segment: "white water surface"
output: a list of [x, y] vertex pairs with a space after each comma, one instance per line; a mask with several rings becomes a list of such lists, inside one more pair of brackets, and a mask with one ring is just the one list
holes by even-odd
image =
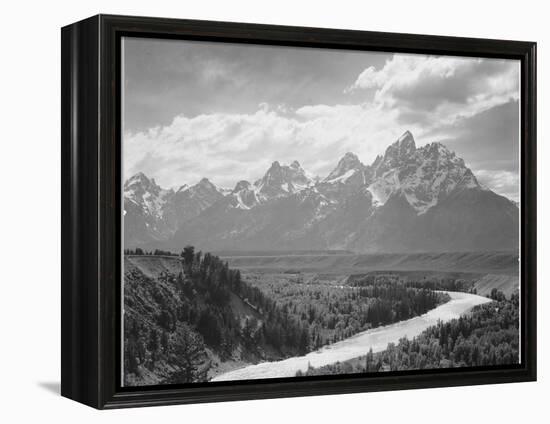
[[318, 367], [344, 361], [364, 355], [372, 348], [373, 352], [384, 351], [389, 343], [397, 343], [400, 338], [406, 337], [410, 339], [417, 336], [429, 327], [437, 324], [438, 320], [445, 322], [459, 317], [473, 308], [474, 306], [490, 302], [488, 298], [472, 294], [459, 292], [445, 292], [452, 298], [448, 302], [420, 316], [407, 320], [365, 331], [343, 340], [302, 356], [289, 358], [284, 360], [257, 364], [238, 369], [217, 376], [211, 381], [225, 381], [251, 379], [259, 379], [289, 377], [293, 377], [299, 369], [304, 373], [309, 366]]

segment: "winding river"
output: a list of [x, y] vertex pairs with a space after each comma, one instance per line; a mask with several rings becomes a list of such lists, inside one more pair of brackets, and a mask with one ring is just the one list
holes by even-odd
[[292, 357], [284, 360], [272, 362], [265, 362], [234, 370], [217, 376], [211, 381], [221, 381], [289, 377], [293, 377], [298, 370], [306, 371], [309, 365], [317, 367], [348, 360], [366, 354], [371, 347], [374, 352], [384, 351], [389, 343], [397, 343], [399, 339], [403, 337], [412, 338], [417, 336], [428, 327], [436, 324], [438, 320], [445, 321], [457, 318], [477, 305], [490, 302], [490, 299], [473, 294], [457, 292], [447, 292], [452, 300], [420, 316], [407, 320], [365, 331], [341, 341], [324, 347], [318, 350], [299, 357]]

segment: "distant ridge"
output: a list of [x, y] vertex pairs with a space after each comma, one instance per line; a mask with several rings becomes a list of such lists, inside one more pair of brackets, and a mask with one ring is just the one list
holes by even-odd
[[303, 272], [343, 273], [347, 274], [376, 271], [438, 271], [519, 276], [519, 270], [518, 254], [514, 252], [444, 252], [442, 253], [414, 253], [408, 254], [386, 253], [338, 255], [331, 255], [245, 256], [239, 256], [223, 257], [232, 266], [240, 269], [273, 270], [299, 269]]

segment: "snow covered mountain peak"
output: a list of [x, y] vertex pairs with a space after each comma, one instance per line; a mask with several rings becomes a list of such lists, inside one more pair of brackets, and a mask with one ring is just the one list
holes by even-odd
[[149, 179], [145, 174], [139, 172], [127, 180], [124, 185], [124, 196], [129, 198], [134, 201], [139, 202], [144, 198], [149, 198], [163, 196], [167, 195], [169, 193], [173, 193], [173, 190], [164, 190], [157, 184], [153, 178]]
[[163, 214], [162, 207], [166, 202], [174, 193], [173, 189], [164, 190], [157, 184], [153, 178], [148, 178], [143, 172], [138, 172], [127, 180], [124, 184], [124, 198], [149, 215], [160, 218]]
[[267, 200], [295, 193], [313, 185], [313, 181], [305, 172], [297, 161], [292, 162], [291, 166], [285, 165], [281, 165], [278, 161], [274, 161], [271, 166], [263, 177], [254, 184], [256, 190], [262, 200]]
[[132, 191], [139, 192], [152, 191], [158, 193], [162, 189], [156, 184], [154, 179], [149, 179], [143, 172], [138, 172], [127, 180], [124, 185], [124, 191]]
[[446, 196], [456, 189], [467, 189], [481, 188], [470, 169], [466, 167], [463, 159], [458, 156], [441, 143], [437, 142], [431, 143], [417, 149], [412, 134], [407, 132], [388, 148], [384, 156], [381, 160], [377, 158], [373, 166], [375, 173], [373, 180], [368, 188], [371, 193], [376, 204], [383, 205], [391, 196], [402, 195], [418, 214], [422, 214], [437, 204], [442, 196]]
[[301, 169], [300, 163], [296, 160], [295, 160], [291, 163], [290, 167], [294, 169]]
[[355, 186], [365, 184], [365, 171], [367, 167], [364, 165], [354, 153], [347, 152], [339, 161], [337, 165], [333, 170], [323, 181], [324, 184], [351, 184]]

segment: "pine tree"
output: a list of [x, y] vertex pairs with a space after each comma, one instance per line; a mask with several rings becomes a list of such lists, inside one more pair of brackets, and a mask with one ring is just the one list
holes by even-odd
[[206, 369], [200, 370], [201, 360], [205, 352], [204, 343], [201, 336], [196, 333], [186, 324], [181, 324], [173, 334], [173, 338], [170, 344], [171, 350], [171, 356], [172, 362], [179, 370], [171, 375], [170, 382], [175, 383], [187, 383], [204, 380], [206, 376]]

